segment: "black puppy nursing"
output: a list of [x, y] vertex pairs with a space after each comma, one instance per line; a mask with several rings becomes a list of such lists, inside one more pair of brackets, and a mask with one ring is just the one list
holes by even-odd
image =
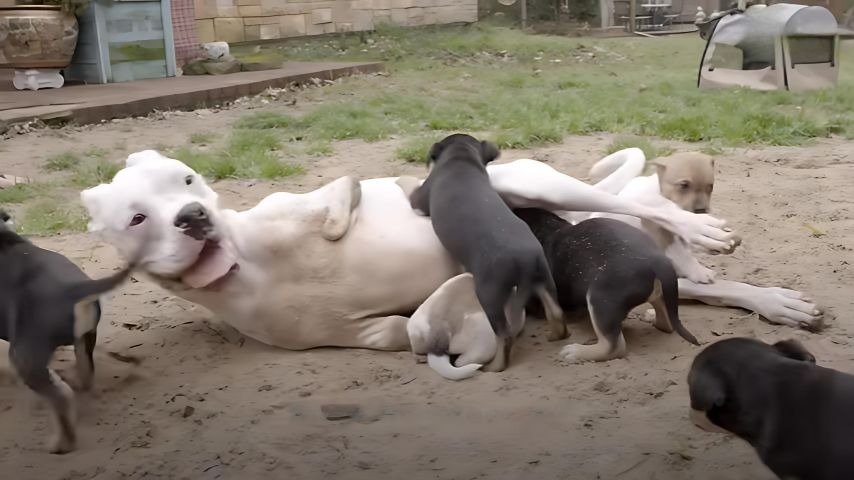
[[[675, 331], [690, 343], [697, 345], [698, 341], [681, 323], [678, 311], [678, 290], [677, 275], [670, 260], [646, 233], [621, 221], [605, 218], [592, 218], [573, 225], [550, 212], [539, 209], [518, 209], [514, 211], [529, 226], [543, 247], [556, 283], [559, 304], [566, 313], [588, 313], [598, 340], [595, 345], [570, 344], [562, 352], [565, 360], [573, 362], [607, 360], [625, 356], [626, 346], [621, 326], [631, 309], [648, 302], [655, 310], [655, 328], [668, 333]], [[565, 326], [560, 326], [562, 330], [553, 334], [565, 332]]]
[[430, 148], [429, 159], [433, 167], [426, 181], [410, 195], [411, 206], [429, 215], [436, 235], [451, 256], [473, 275], [477, 297], [497, 337], [498, 343], [495, 357], [483, 370], [500, 371], [506, 368], [513, 342], [524, 326], [524, 307], [533, 294], [543, 302], [550, 324], [563, 325], [562, 313], [555, 300], [556, 292], [555, 285], [541, 246], [528, 227], [514, 215], [491, 185], [484, 166], [499, 156], [498, 147], [488, 142], [481, 142], [468, 135], [456, 134], [447, 137]]

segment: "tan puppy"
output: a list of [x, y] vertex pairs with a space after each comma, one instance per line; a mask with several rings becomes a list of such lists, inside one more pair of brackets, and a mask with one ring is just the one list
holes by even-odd
[[684, 210], [696, 213], [708, 213], [710, 209], [711, 197], [714, 186], [714, 158], [698, 152], [684, 152], [661, 158], [651, 162], [655, 167], [661, 195], [676, 204]]
[[[616, 194], [651, 206], [677, 208], [695, 213], [708, 213], [711, 209], [711, 197], [714, 186], [714, 158], [698, 152], [684, 152], [657, 159], [648, 163], [655, 167], [657, 173], [647, 176], [637, 176], [622, 184], [615, 182]], [[711, 283], [714, 279], [715, 273], [699, 263], [692, 253], [690, 247], [656, 225], [630, 216], [595, 213], [591, 217], [606, 217], [615, 218], [647, 231], [655, 240], [673, 262], [678, 275], [697, 283]], [[596, 164], [591, 171], [591, 178], [601, 178], [619, 174], [618, 168], [629, 174], [635, 174], [643, 168], [640, 162], [636, 165], [623, 164], [620, 157], [609, 157]], [[638, 160], [643, 161], [642, 154]]]

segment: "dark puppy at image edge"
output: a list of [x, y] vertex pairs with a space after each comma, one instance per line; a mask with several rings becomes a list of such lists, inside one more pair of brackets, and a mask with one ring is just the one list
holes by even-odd
[[780, 341], [772, 345], [751, 338], [729, 338], [710, 345], [697, 355], [692, 364], [688, 378], [692, 421], [703, 429], [734, 434], [753, 446], [763, 463], [783, 480], [850, 480], [854, 475], [854, 376], [816, 365], [814, 356], [795, 340]]
[[99, 296], [116, 287], [129, 276], [135, 264], [111, 276], [96, 280], [89, 279], [76, 265], [60, 254], [37, 247], [10, 229], [9, 215], [0, 210], [0, 321], [0, 339], [10, 342], [9, 359], [17, 374], [25, 384], [49, 403], [56, 422], [56, 438], [50, 444], [51, 453], [67, 453], [75, 448], [75, 415], [74, 396], [71, 389], [49, 366], [54, 351], [61, 346], [74, 345], [76, 363], [81, 391], [91, 390], [94, 371], [93, 353], [96, 342], [96, 333], [101, 314]]
[[[535, 294], [544, 305], [549, 322], [563, 324], [562, 312], [557, 304], [555, 285], [541, 246], [528, 227], [511, 211], [491, 185], [485, 166], [499, 156], [499, 149], [490, 142], [482, 142], [468, 135], [454, 134], [433, 145], [429, 153], [429, 159], [432, 169], [424, 183], [412, 192], [410, 199], [411, 206], [429, 216], [438, 238], [454, 259], [473, 275], [476, 295], [497, 338], [496, 354], [492, 361], [483, 368], [487, 371], [501, 371], [506, 368], [514, 339], [524, 328], [525, 304]], [[443, 354], [447, 352], [437, 351], [430, 353]]]
[[[675, 331], [688, 342], [698, 346], [698, 341], [681, 323], [678, 312], [678, 278], [671, 261], [648, 234], [621, 221], [605, 218], [594, 218], [572, 225], [549, 211], [533, 208], [513, 210], [515, 214], [526, 223], [542, 245], [556, 284], [560, 307], [569, 315], [576, 313], [588, 314], [598, 341], [593, 345], [570, 344], [563, 348], [560, 355], [568, 362], [602, 361], [623, 357], [627, 351], [621, 325], [631, 310], [649, 301], [655, 311], [655, 328], [668, 333]], [[562, 325], [553, 335], [565, 335], [566, 326]]]

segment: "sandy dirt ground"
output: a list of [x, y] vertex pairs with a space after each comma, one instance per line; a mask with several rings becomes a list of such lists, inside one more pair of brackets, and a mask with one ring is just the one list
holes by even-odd
[[[43, 443], [50, 430], [48, 411], [12, 374], [0, 351], [0, 470], [10, 479], [322, 479], [611, 479], [764, 480], [774, 478], [740, 440], [698, 430], [688, 420], [687, 368], [698, 350], [675, 335], [662, 334], [634, 313], [626, 323], [629, 357], [601, 364], [563, 365], [556, 358], [561, 345], [546, 342], [543, 321], [530, 321], [510, 369], [500, 374], [482, 374], [463, 382], [444, 381], [425, 365], [416, 365], [409, 354], [336, 349], [289, 352], [256, 344], [211, 318], [210, 314], [144, 281], [134, 281], [106, 298], [97, 354], [96, 393], [80, 400], [79, 450], [63, 457], [46, 454]], [[851, 323], [854, 219], [854, 146], [839, 140], [824, 140], [806, 147], [727, 150], [717, 161], [718, 176], [713, 205], [715, 213], [730, 220], [744, 236], [744, 244], [733, 256], [705, 258], [724, 278], [802, 289], [829, 310], [828, 327], [819, 335], [771, 325], [745, 311], [686, 304], [680, 311], [685, 325], [704, 343], [735, 335], [754, 336], [768, 341], [793, 337], [802, 340], [823, 365], [854, 373]], [[180, 114], [161, 121], [135, 120], [65, 133], [38, 132], [3, 142], [0, 172], [39, 175], [38, 159], [73, 146], [107, 146], [119, 153], [152, 146], [145, 142], [184, 142], [191, 132], [225, 127], [237, 112]], [[392, 159], [398, 141], [337, 143], [331, 157], [306, 162], [306, 173], [279, 183], [232, 181], [214, 183], [227, 207], [245, 208], [274, 190], [307, 191], [346, 173], [360, 177], [426, 173], [421, 166], [405, 165]], [[610, 136], [570, 138], [562, 145], [530, 151], [505, 151], [502, 160], [533, 156], [581, 178], [611, 140]], [[86, 234], [37, 239], [38, 244], [64, 252], [92, 275], [104, 275], [122, 264], [112, 249]], [[320, 407], [330, 404], [355, 404], [361, 409], [353, 419], [327, 420]], [[66, 376], [74, 376], [70, 352], [60, 351], [56, 367]], [[593, 338], [589, 327], [575, 325], [571, 342]], [[114, 359], [108, 351], [140, 358], [139, 367]], [[806, 223], [825, 233], [815, 237]]]

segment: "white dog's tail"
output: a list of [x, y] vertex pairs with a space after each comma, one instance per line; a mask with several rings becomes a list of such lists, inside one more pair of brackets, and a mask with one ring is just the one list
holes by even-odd
[[427, 361], [429, 366], [440, 375], [446, 379], [453, 380], [462, 380], [472, 377], [483, 366], [480, 364], [473, 363], [460, 367], [456, 367], [450, 362], [450, 358], [447, 354], [440, 355], [429, 353], [427, 356]]
[[641, 149], [637, 148], [627, 148], [611, 154], [594, 164], [589, 173], [592, 182], [596, 182], [596, 188], [614, 194], [618, 193], [633, 179], [642, 174], [646, 161], [645, 155]]

